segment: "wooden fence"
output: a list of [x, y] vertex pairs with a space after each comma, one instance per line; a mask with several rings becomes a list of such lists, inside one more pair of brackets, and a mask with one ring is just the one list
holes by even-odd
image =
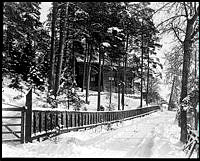
[[32, 139], [36, 139], [47, 135], [66, 132], [79, 129], [95, 127], [96, 126], [108, 124], [117, 122], [134, 118], [134, 117], [138, 117], [146, 115], [156, 111], [161, 108], [158, 106], [151, 106], [153, 107], [149, 107], [138, 109], [122, 111], [100, 111], [96, 112], [78, 111], [70, 111], [53, 109], [51, 110], [37, 110], [33, 109], [32, 112], [32, 118], [33, 116], [32, 123], [31, 136], [28, 136]]
[[183, 149], [186, 153], [188, 158], [190, 158], [195, 150], [197, 151], [197, 158], [199, 158], [199, 132], [197, 130], [193, 130], [188, 124], [187, 126], [187, 141], [184, 146], [184, 149]]
[[[73, 111], [53, 109], [32, 109], [32, 88], [26, 96], [26, 107], [20, 108], [21, 112], [22, 112], [21, 117], [22, 121], [20, 125], [21, 127], [21, 142], [32, 142], [32, 140], [37, 139], [48, 136], [52, 134], [55, 135], [63, 133], [74, 130], [82, 129], [91, 128], [96, 126], [109, 124], [142, 116], [149, 114], [156, 111], [161, 108], [158, 106], [154, 106], [143, 108], [131, 110], [119, 111], [93, 111], [95, 112], [89, 111]], [[17, 109], [9, 109], [14, 111]], [[4, 126], [8, 126], [3, 124], [2, 124]]]

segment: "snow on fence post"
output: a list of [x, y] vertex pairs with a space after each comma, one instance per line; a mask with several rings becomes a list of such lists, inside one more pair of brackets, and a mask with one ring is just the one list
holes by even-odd
[[27, 106], [26, 114], [25, 129], [25, 140], [26, 144], [28, 142], [32, 142], [31, 136], [32, 120], [32, 88], [31, 88], [26, 96], [26, 108]]

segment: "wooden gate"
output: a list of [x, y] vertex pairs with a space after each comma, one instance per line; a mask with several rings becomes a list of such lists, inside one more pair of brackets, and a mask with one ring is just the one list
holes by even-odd
[[25, 108], [23, 107], [18, 107], [14, 108], [2, 108], [2, 142], [18, 142], [24, 143], [24, 116]]

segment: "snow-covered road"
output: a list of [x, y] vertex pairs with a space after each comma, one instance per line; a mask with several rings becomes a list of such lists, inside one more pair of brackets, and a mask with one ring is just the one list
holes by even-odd
[[2, 144], [2, 157], [60, 157], [64, 158], [68, 157], [72, 158], [76, 157], [85, 158], [138, 158], [155, 158], [159, 157], [164, 158], [185, 158], [185, 154], [182, 150], [182, 145], [179, 141], [180, 130], [175, 121], [175, 112], [171, 111], [159, 111], [146, 116], [145, 117], [137, 118], [120, 123], [111, 125], [109, 131], [107, 126], [100, 126], [93, 129], [66, 133], [59, 136], [43, 142], [36, 142], [18, 145], [14, 145]]

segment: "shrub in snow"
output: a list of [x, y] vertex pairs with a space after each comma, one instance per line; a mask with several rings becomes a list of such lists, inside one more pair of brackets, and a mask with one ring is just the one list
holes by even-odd
[[100, 108], [97, 108], [97, 111], [104, 111], [105, 110], [104, 106], [100, 105]]
[[115, 107], [115, 104], [111, 103], [111, 104], [108, 105], [110, 106], [106, 106], [107, 111], [114, 111]]
[[22, 90], [22, 85], [20, 84], [21, 80], [19, 77], [14, 78], [12, 79], [10, 84], [8, 86], [9, 88], [13, 88], [18, 90]]
[[82, 110], [85, 111], [87, 111], [87, 107], [85, 105]]

